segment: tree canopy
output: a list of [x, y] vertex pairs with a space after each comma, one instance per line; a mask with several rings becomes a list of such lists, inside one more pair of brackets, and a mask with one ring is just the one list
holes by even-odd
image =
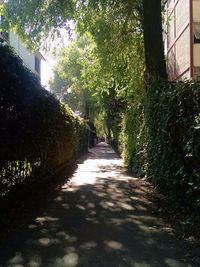
[[[59, 33], [61, 28], [69, 32], [70, 30], [70, 22], [72, 19], [77, 26], [78, 31], [82, 33], [88, 31], [91, 33], [99, 49], [107, 49], [107, 45], [118, 43], [118, 40], [124, 38], [125, 43], [132, 33], [137, 33], [142, 31], [144, 35], [144, 43], [147, 72], [151, 75], [166, 78], [166, 73], [162, 40], [161, 9], [161, 1], [155, 0], [151, 1], [145, 0], [142, 1], [138, 0], [90, 0], [86, 1], [76, 0], [62, 0], [58, 1], [52, 0], [46, 1], [26, 0], [9, 0], [4, 6], [4, 15], [11, 28], [16, 31], [26, 40], [31, 40], [32, 45], [39, 46], [41, 42], [45, 43], [48, 37], [53, 37]], [[118, 45], [119, 50], [125, 48]], [[155, 57], [155, 53], [160, 56]]]
[[86, 78], [87, 66], [92, 65], [93, 69], [97, 71], [97, 66], [95, 66], [94, 58], [92, 53], [95, 47], [95, 45], [91, 38], [89, 34], [72, 41], [68, 46], [63, 48], [58, 56], [57, 64], [54, 68], [54, 78], [50, 80], [50, 87], [53, 92], [63, 101], [69, 105], [74, 111], [77, 110], [81, 111], [82, 114], [89, 116], [91, 112], [94, 113], [94, 100], [92, 103], [92, 94], [94, 94], [91, 89], [92, 85], [86, 82]]
[[5, 26], [16, 32], [24, 41], [33, 48], [37, 48], [40, 47], [41, 43], [46, 46], [46, 40], [50, 39], [47, 37], [54, 38], [56, 34], [59, 35], [61, 28], [70, 31], [69, 22], [73, 17], [75, 5], [74, 1], [68, 1], [63, 0], [57, 1], [53, 0], [49, 1], [28, 0], [30, 1], [22, 0], [10, 0], [1, 6], [2, 13], [6, 19], [6, 25]]

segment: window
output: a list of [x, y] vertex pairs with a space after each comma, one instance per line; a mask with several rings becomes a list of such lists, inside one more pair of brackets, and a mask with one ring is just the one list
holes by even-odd
[[194, 38], [194, 43], [200, 43], [200, 22], [196, 22], [193, 24]]
[[35, 56], [35, 70], [40, 76], [40, 59], [37, 58], [37, 56]]

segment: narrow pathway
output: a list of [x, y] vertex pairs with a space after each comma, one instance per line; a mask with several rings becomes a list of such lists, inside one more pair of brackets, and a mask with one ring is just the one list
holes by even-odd
[[146, 198], [147, 186], [147, 182], [128, 176], [121, 160], [108, 145], [102, 144], [91, 150], [90, 154], [84, 162], [80, 164], [70, 180], [64, 184], [57, 194], [53, 199], [49, 199], [45, 211], [36, 213], [31, 223], [13, 235], [5, 244], [4, 248], [0, 253], [0, 266], [3, 267], [195, 267], [200, 266], [196, 263], [186, 261], [189, 244], [185, 241], [180, 241], [176, 239], [168, 228], [166, 228], [162, 220], [153, 216], [151, 210], [151, 202]]

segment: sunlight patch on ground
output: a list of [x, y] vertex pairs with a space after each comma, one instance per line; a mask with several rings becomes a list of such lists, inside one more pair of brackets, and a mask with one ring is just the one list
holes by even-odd
[[79, 204], [77, 204], [76, 207], [82, 210], [86, 210], [87, 209], [83, 206]]
[[40, 238], [38, 241], [39, 245], [44, 246], [42, 247], [47, 247], [54, 244], [59, 244], [60, 242], [60, 240], [56, 238]]
[[49, 222], [52, 222], [59, 221], [59, 218], [55, 217], [47, 216], [43, 216], [45, 217], [38, 217], [34, 220], [39, 223]]
[[100, 204], [100, 206], [104, 208], [104, 209], [108, 209], [115, 206], [115, 204], [111, 202], [107, 201], [101, 201]]
[[106, 246], [110, 248], [115, 250], [119, 250], [123, 249], [123, 244], [119, 242], [112, 240], [108, 240], [104, 242]]
[[40, 238], [38, 241], [40, 245], [45, 246], [45, 247], [50, 245], [51, 241], [49, 238]]
[[[101, 178], [105, 179], [109, 178], [110, 177], [124, 180], [127, 179], [123, 177], [119, 178], [120, 174], [120, 172], [116, 170], [109, 169], [107, 169], [108, 163], [108, 161], [104, 159], [89, 159], [83, 162], [83, 164], [79, 164], [78, 168], [74, 174], [70, 183], [66, 184], [62, 187], [63, 191], [74, 191], [77, 189], [76, 188], [69, 185], [72, 184], [70, 185], [80, 186], [86, 184], [94, 184]], [[114, 169], [115, 169], [115, 165], [122, 166], [123, 166], [123, 164], [119, 159], [115, 159], [113, 160], [109, 160], [109, 165]], [[108, 176], [109, 173], [109, 177]]]
[[130, 205], [126, 203], [122, 202], [118, 202], [118, 206], [123, 209], [128, 210], [134, 210], [134, 208]]
[[53, 265], [50, 266], [54, 267], [73, 267], [77, 266], [79, 259], [79, 258], [78, 254], [77, 254], [73, 252], [67, 254], [63, 257], [62, 258], [58, 258], [54, 261]]
[[138, 204], [134, 206], [136, 207], [135, 208], [138, 210], [142, 211], [146, 211], [147, 209], [147, 208], [139, 204]]
[[77, 265], [79, 260], [79, 257], [77, 253], [72, 252], [67, 254], [66, 254], [63, 259], [64, 262], [64, 266], [69, 267], [73, 267]]
[[73, 183], [75, 183], [77, 185], [92, 184], [95, 184], [96, 182], [96, 177], [95, 177], [89, 172], [85, 173], [78, 173], [73, 177], [72, 182]]

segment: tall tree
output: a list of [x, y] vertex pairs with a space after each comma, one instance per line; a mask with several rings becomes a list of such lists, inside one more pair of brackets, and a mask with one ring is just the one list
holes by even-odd
[[88, 116], [93, 114], [95, 105], [92, 96], [93, 91], [89, 90], [90, 84], [85, 81], [84, 73], [85, 71], [85, 64], [89, 65], [88, 60], [90, 60], [90, 50], [92, 50], [94, 46], [90, 37], [81, 36], [70, 42], [68, 46], [64, 47], [60, 52], [57, 57], [57, 62], [54, 68], [54, 78], [50, 82], [50, 87], [51, 91], [55, 93], [60, 99], [71, 107], [73, 111], [77, 110], [81, 111], [82, 114]]
[[146, 66], [146, 70], [148, 77], [153, 78], [158, 78], [167, 79], [166, 65], [165, 63], [164, 48], [162, 36], [162, 27], [161, 4], [161, 0], [143, 0], [143, 18], [142, 23], [143, 27], [144, 43], [145, 56]]

